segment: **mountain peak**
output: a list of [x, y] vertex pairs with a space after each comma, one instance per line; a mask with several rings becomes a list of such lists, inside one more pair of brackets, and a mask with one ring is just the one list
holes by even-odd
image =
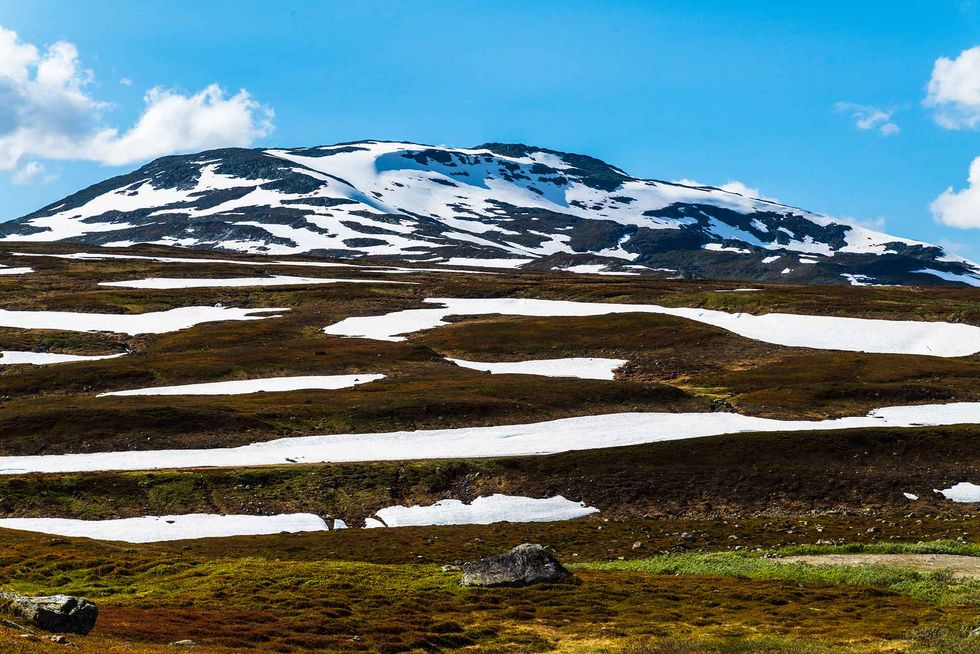
[[132, 172], [91, 186], [22, 218], [0, 225], [0, 239], [7, 241], [68, 241], [121, 247], [141, 243], [242, 252], [353, 257], [373, 256], [401, 260], [668, 276], [849, 284], [980, 284], [980, 269], [969, 261], [946, 254], [940, 247], [872, 231], [796, 208], [712, 187], [639, 179], [597, 158], [522, 144], [486, 143], [469, 149], [401, 142], [369, 140], [303, 148], [273, 149], [228, 148], [159, 158]]

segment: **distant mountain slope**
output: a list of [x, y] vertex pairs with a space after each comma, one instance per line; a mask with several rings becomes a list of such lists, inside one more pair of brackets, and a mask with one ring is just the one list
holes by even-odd
[[639, 179], [595, 158], [517, 144], [492, 143], [468, 149], [373, 141], [298, 149], [226, 149], [161, 158], [129, 174], [106, 180], [21, 218], [0, 225], [0, 241], [66, 241], [113, 246], [152, 243], [182, 247], [273, 254], [300, 253], [339, 257], [381, 256], [402, 260], [595, 272], [632, 272], [666, 276], [847, 284], [980, 284], [980, 267], [943, 251], [941, 247], [882, 234], [789, 206], [713, 188]]

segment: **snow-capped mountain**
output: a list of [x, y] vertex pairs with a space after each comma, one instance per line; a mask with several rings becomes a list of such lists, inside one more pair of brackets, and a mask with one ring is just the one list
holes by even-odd
[[465, 149], [392, 142], [368, 141], [299, 149], [225, 149], [161, 158], [131, 173], [99, 183], [33, 213], [0, 225], [1, 241], [68, 241], [118, 247], [145, 243], [240, 252], [354, 257], [373, 256], [409, 261], [598, 272], [648, 273], [664, 276], [855, 284], [956, 283], [980, 286], [980, 267], [933, 245], [890, 236], [785, 205], [711, 187], [639, 179], [598, 159], [518, 144], [492, 143]]

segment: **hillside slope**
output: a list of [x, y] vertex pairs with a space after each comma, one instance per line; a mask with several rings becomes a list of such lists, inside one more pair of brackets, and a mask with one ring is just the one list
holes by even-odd
[[0, 241], [65, 241], [115, 246], [145, 243], [238, 252], [382, 258], [502, 267], [652, 274], [665, 277], [764, 280], [798, 283], [871, 284], [961, 284], [980, 286], [980, 268], [933, 245], [890, 236], [785, 205], [714, 188], [639, 179], [595, 158], [521, 145], [492, 143], [465, 149], [376, 141], [296, 149], [226, 149], [161, 158], [135, 171], [97, 184], [26, 216], [0, 225]]

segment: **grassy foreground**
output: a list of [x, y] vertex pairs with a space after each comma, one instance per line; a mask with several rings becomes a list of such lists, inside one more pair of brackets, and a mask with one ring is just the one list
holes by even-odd
[[[796, 652], [813, 651], [876, 652], [909, 648], [919, 633], [956, 633], [975, 624], [980, 585], [902, 570], [782, 566], [734, 554], [668, 555], [632, 561], [573, 565], [581, 583], [573, 586], [539, 586], [521, 589], [469, 589], [458, 586], [459, 572], [442, 572], [439, 564], [452, 562], [385, 564], [332, 560], [295, 560], [284, 546], [284, 557], [202, 555], [191, 549], [130, 546], [3, 531], [0, 535], [0, 576], [8, 589], [31, 594], [62, 592], [87, 596], [100, 604], [100, 621], [91, 636], [71, 638], [81, 652], [132, 653], [164, 651], [169, 642], [188, 638], [199, 642], [201, 652], [431, 652], [459, 649], [475, 652]], [[49, 650], [47, 643], [25, 643], [11, 630], [0, 627], [0, 652]]]

